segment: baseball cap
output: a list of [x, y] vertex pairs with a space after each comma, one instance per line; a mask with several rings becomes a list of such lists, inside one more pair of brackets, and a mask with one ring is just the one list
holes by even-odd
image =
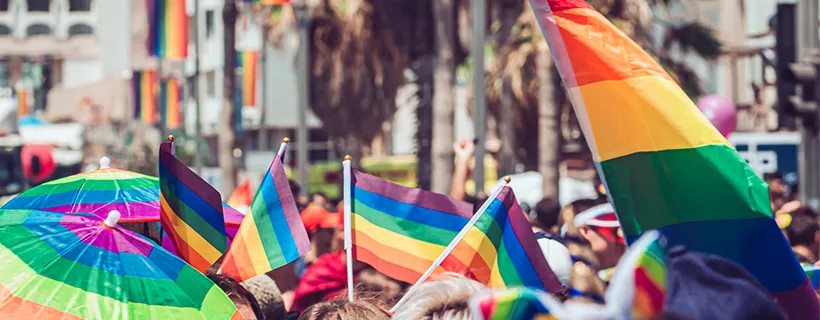
[[572, 261], [570, 253], [568, 249], [558, 241], [544, 237], [540, 237], [537, 241], [542, 252], [550, 268], [557, 277], [563, 286], [569, 287], [571, 272]]

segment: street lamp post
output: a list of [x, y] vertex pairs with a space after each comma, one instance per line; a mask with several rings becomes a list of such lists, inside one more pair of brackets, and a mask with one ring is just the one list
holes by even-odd
[[294, 3], [294, 8], [296, 12], [297, 23], [299, 35], [298, 61], [297, 65], [299, 102], [298, 115], [298, 125], [296, 134], [298, 181], [301, 187], [301, 191], [304, 195], [308, 194], [307, 168], [308, 164], [308, 152], [309, 140], [307, 124], [307, 111], [309, 107], [309, 94], [308, 90], [309, 80], [309, 36], [308, 32], [309, 22], [309, 11], [307, 0], [302, 0]]

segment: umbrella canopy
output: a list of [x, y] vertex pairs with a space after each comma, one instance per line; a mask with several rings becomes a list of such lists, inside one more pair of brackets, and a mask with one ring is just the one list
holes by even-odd
[[0, 318], [9, 319], [234, 319], [241, 318], [233, 302], [206, 277], [181, 260], [142, 236], [117, 226], [118, 211], [111, 212], [105, 220], [95, 215], [82, 213], [70, 214], [33, 210], [0, 210], [0, 260], [4, 264], [0, 276]]
[[[56, 212], [78, 212], [91, 213], [104, 218], [112, 209], [118, 211], [123, 215], [119, 222], [159, 222], [159, 183], [158, 178], [129, 171], [110, 168], [110, 160], [104, 156], [100, 161], [100, 169], [95, 170], [47, 182], [24, 192], [3, 205], [2, 209], [35, 209]], [[238, 227], [244, 217], [240, 212], [230, 207], [223, 202], [223, 213], [228, 227], [233, 226]]]

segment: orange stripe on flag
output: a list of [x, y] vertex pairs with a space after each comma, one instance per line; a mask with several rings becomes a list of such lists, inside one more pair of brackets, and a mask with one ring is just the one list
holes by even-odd
[[570, 59], [578, 86], [608, 80], [619, 80], [638, 76], [655, 75], [672, 80], [667, 72], [650, 56], [619, 29], [611, 27], [610, 23], [602, 15], [591, 9], [580, 8], [554, 12], [556, 22], [561, 26], [560, 30], [567, 52], [571, 52]]

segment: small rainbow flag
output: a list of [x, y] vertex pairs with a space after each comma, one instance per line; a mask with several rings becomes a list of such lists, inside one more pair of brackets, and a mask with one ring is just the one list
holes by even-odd
[[144, 70], [142, 71], [134, 71], [132, 79], [132, 94], [134, 106], [134, 112], [135, 119], [138, 119], [147, 124], [153, 124], [157, 122], [157, 102], [158, 80], [156, 72], [152, 70]]
[[161, 59], [172, 60], [181, 60], [187, 58], [189, 37], [188, 18], [186, 11], [186, 0], [146, 0], [149, 23], [148, 50], [150, 55]]
[[[422, 190], [405, 187], [384, 179], [351, 169], [351, 241], [353, 258], [368, 264], [380, 272], [392, 278], [414, 284], [432, 264], [467, 223], [472, 215], [472, 205], [450, 197]], [[448, 258], [435, 272], [467, 271], [470, 260], [459, 260], [455, 258]]]
[[28, 89], [22, 88], [17, 91], [18, 109], [18, 117], [22, 117], [30, 114], [29, 105], [29, 94]]
[[473, 296], [470, 301], [470, 307], [474, 316], [478, 319], [485, 320], [553, 320], [557, 319], [549, 313], [551, 308], [547, 304], [555, 306], [559, 303], [551, 296], [543, 292], [521, 287], [514, 288], [483, 291]]
[[181, 127], [181, 114], [182, 110], [181, 105], [182, 89], [178, 80], [172, 78], [163, 80], [160, 89], [160, 109], [163, 115], [162, 118], [165, 127], [169, 129], [176, 129]]
[[260, 274], [276, 269], [294, 261], [309, 251], [311, 247], [307, 232], [301, 220], [294, 197], [290, 190], [289, 183], [280, 155], [276, 155], [268, 171], [263, 179], [247, 214], [222, 263], [221, 272], [240, 282]]
[[448, 257], [456, 257], [461, 261], [468, 261], [468, 270], [464, 270], [459, 273], [472, 275], [475, 279], [491, 288], [501, 288], [517, 286], [524, 286], [552, 293], [558, 293], [564, 288], [547, 263], [534, 234], [510, 187], [505, 185], [493, 200], [480, 216], [466, 234], [458, 243]]
[[221, 194], [181, 162], [175, 158], [173, 142], [165, 142], [160, 145], [159, 154], [160, 214], [160, 219], [163, 231], [168, 234], [175, 248], [177, 255], [202, 273], [206, 270], [223, 255], [227, 248], [226, 229], [222, 209]]
[[259, 65], [259, 51], [241, 51], [237, 53], [237, 67], [240, 67], [242, 71], [241, 98], [242, 99], [241, 104], [244, 107], [256, 107], [256, 82]]
[[583, 0], [530, 0], [534, 11], [582, 127], [596, 165], [611, 198], [624, 234], [630, 243], [649, 230], [661, 230], [671, 246], [684, 245], [690, 250], [718, 255], [745, 267], [771, 294], [793, 320], [809, 314], [820, 315], [820, 303], [797, 259], [772, 216], [767, 185], [698, 109], [692, 101], [654, 58]]

